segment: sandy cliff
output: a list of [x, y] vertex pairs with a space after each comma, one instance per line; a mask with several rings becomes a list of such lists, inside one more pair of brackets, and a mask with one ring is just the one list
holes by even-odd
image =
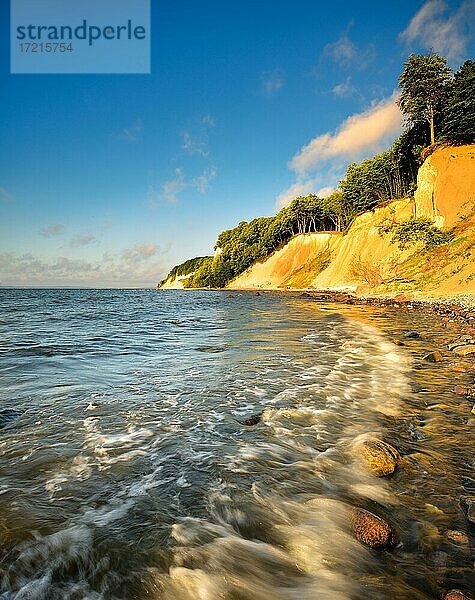
[[[358, 216], [346, 233], [322, 233], [299, 235], [263, 262], [255, 264], [228, 285], [234, 289], [346, 289], [369, 295], [408, 293], [415, 297], [435, 298], [463, 294], [475, 294], [475, 155], [475, 145], [440, 148], [427, 158], [419, 171], [415, 197], [397, 200]], [[391, 240], [391, 234], [380, 235], [380, 226], [384, 221], [401, 222], [413, 217], [429, 217], [440, 228], [454, 228], [456, 238], [449, 244], [438, 247], [429, 253], [422, 250], [420, 244], [401, 251]]]

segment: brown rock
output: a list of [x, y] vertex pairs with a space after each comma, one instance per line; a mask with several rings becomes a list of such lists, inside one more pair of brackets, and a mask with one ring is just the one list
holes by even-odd
[[469, 390], [468, 387], [464, 386], [456, 385], [454, 389], [454, 393], [458, 395], [467, 395], [469, 394]]
[[423, 359], [429, 362], [439, 362], [443, 361], [443, 357], [441, 353], [441, 352], [436, 350], [424, 356]]
[[351, 517], [350, 521], [352, 532], [356, 539], [372, 548], [383, 548], [395, 545], [395, 534], [393, 529], [385, 520], [370, 512], [360, 508], [353, 508], [351, 512]]
[[382, 477], [390, 474], [394, 472], [397, 466], [400, 456], [396, 449], [389, 444], [380, 440], [375, 439], [373, 440], [365, 440], [358, 446], [359, 458], [366, 468], [374, 475], [378, 477]]
[[456, 589], [452, 589], [443, 595], [442, 600], [469, 600], [469, 598], [461, 591]]
[[467, 536], [464, 532], [455, 530], [451, 530], [447, 531], [447, 538], [452, 541], [458, 544], [467, 545], [469, 541]]
[[468, 344], [470, 345], [465, 345], [457, 347], [453, 350], [454, 353], [461, 356], [469, 356], [467, 355], [475, 354], [475, 344]]

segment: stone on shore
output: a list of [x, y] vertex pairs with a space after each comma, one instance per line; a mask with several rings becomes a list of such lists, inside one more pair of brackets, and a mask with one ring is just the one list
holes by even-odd
[[443, 361], [443, 357], [441, 353], [441, 352], [436, 350], [436, 351], [431, 352], [424, 356], [423, 360], [434, 363]]
[[404, 337], [408, 339], [419, 339], [421, 338], [421, 334], [415, 331], [409, 331], [405, 333]]
[[469, 600], [469, 598], [461, 591], [457, 589], [452, 589], [443, 595], [442, 600]]
[[461, 531], [455, 530], [450, 530], [448, 531], [447, 532], [447, 538], [453, 542], [459, 544], [464, 545], [468, 545], [469, 541], [467, 534]]
[[367, 469], [374, 475], [378, 477], [382, 477], [392, 474], [395, 470], [400, 459], [400, 455], [394, 447], [387, 443], [380, 440], [375, 439], [373, 440], [366, 440], [357, 445], [357, 449], [360, 460]]
[[453, 352], [458, 355], [462, 356], [466, 356], [470, 355], [475, 354], [475, 344], [468, 344], [470, 345], [465, 345], [459, 346], [453, 349]]
[[351, 528], [353, 533], [357, 540], [372, 548], [379, 549], [390, 547], [394, 545], [396, 540], [394, 530], [385, 520], [370, 512], [360, 508], [353, 508], [351, 512]]

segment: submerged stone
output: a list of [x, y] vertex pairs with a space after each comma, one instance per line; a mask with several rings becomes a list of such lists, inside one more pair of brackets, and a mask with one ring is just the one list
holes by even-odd
[[370, 512], [360, 508], [353, 508], [351, 515], [351, 528], [353, 533], [357, 540], [372, 548], [379, 549], [393, 546], [396, 540], [395, 533], [392, 527], [382, 518]]
[[473, 524], [475, 524], [475, 496], [462, 496], [460, 499], [460, 504], [468, 521]]
[[389, 444], [383, 441], [375, 439], [376, 440], [366, 440], [357, 446], [360, 460], [367, 469], [374, 475], [378, 477], [382, 477], [392, 474], [397, 467], [400, 456], [396, 449]]

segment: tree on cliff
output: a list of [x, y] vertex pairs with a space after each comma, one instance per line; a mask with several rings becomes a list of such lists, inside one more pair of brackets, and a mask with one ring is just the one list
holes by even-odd
[[451, 71], [445, 59], [436, 53], [427, 55], [417, 55], [411, 54], [399, 79], [399, 85], [402, 89], [399, 105], [402, 112], [410, 123], [415, 123], [421, 121], [427, 121], [430, 127], [431, 145], [435, 142], [434, 120], [443, 102], [444, 90], [451, 80]]
[[448, 87], [448, 91], [444, 104], [442, 124], [442, 134], [443, 138], [451, 142], [456, 142], [471, 143], [475, 142], [475, 61], [471, 60], [467, 60], [455, 74], [454, 78]]

